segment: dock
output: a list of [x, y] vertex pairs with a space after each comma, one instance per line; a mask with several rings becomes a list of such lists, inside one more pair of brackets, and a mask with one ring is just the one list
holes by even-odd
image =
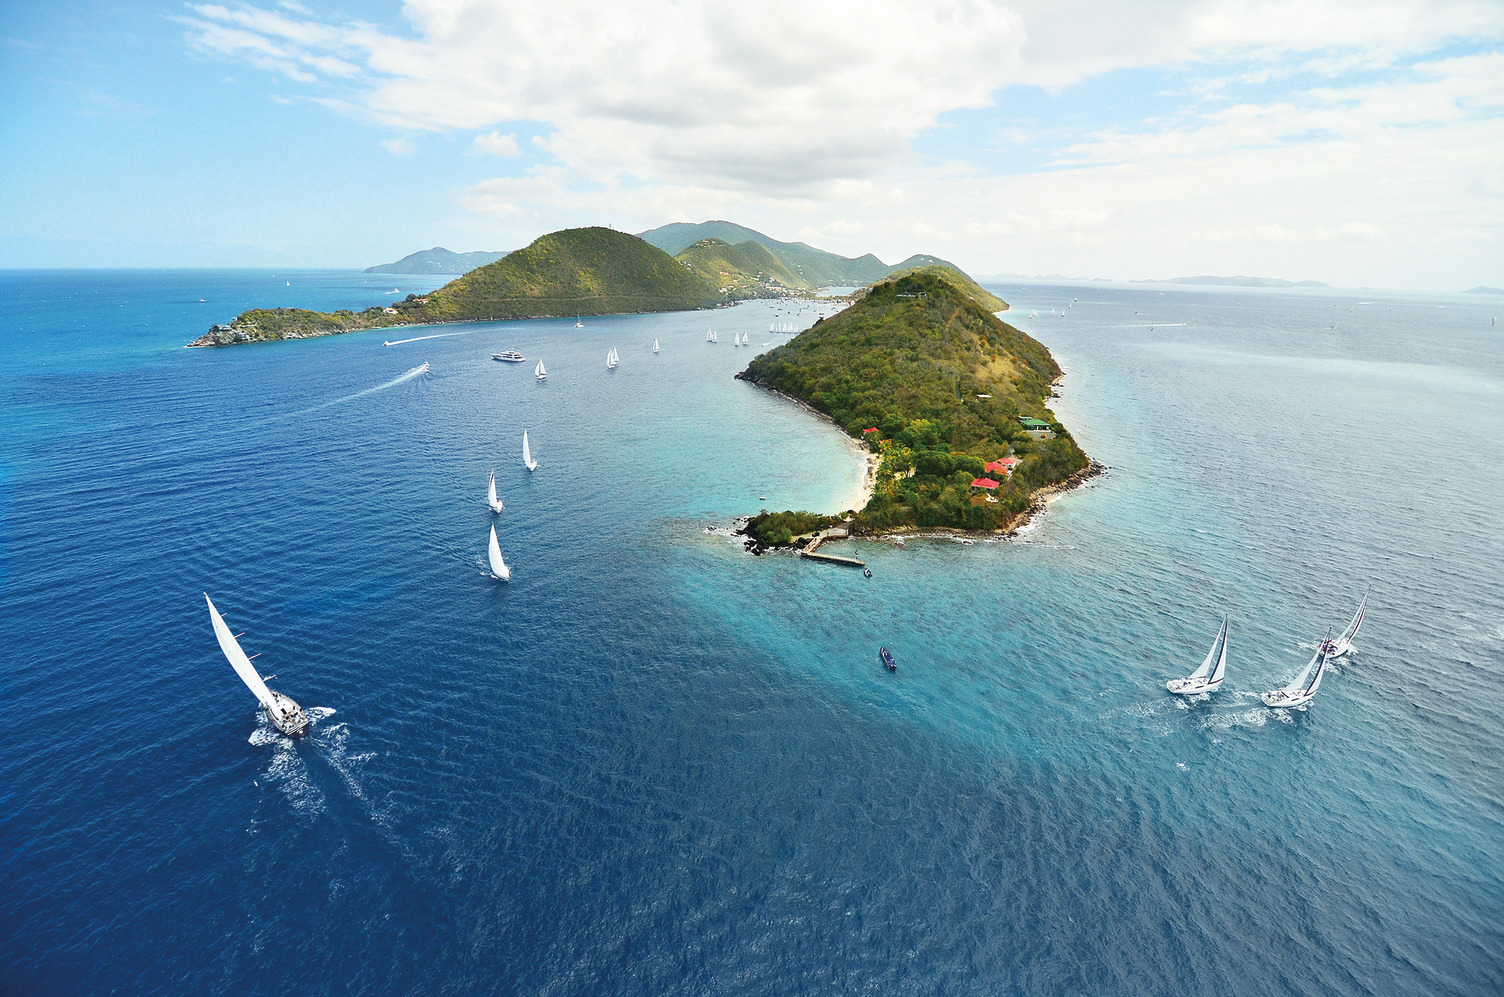
[[819, 561], [855, 567], [865, 567], [865, 562], [858, 559], [805, 550], [800, 552], [801, 557]]

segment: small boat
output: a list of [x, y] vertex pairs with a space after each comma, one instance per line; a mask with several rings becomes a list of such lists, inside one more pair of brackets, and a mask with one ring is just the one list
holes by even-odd
[[879, 652], [879, 657], [884, 666], [891, 672], [896, 672], [897, 667], [893, 655], [885, 646], [881, 646]]
[[1304, 669], [1287, 685], [1279, 689], [1263, 693], [1260, 698], [1269, 708], [1292, 708], [1306, 704], [1313, 698], [1321, 683], [1326, 666], [1331, 656], [1324, 650], [1330, 642], [1324, 639], [1316, 653]]
[[310, 719], [297, 703], [288, 696], [270, 689], [256, 670], [206, 593], [205, 597], [215, 634], [222, 651], [238, 675], [256, 696], [270, 722], [285, 736], [299, 736], [306, 732], [310, 724]]
[[870, 568], [864, 568], [864, 575], [867, 579], [872, 577], [872, 572]]
[[496, 487], [494, 469], [490, 475], [488, 486], [488, 504], [491, 510], [495, 513], [501, 513], [504, 508], [502, 501], [498, 497]]
[[714, 329], [707, 331], [707, 342], [712, 343], [718, 343], [718, 337]]
[[659, 342], [656, 337], [653, 342], [653, 347], [652, 352], [656, 354], [660, 352]]
[[584, 328], [581, 318], [581, 316], [577, 315], [577, 321], [575, 324], [574, 328]]
[[1227, 655], [1227, 642], [1228, 620], [1225, 616], [1211, 648], [1202, 664], [1187, 677], [1168, 681], [1166, 685], [1169, 692], [1179, 695], [1192, 695], [1204, 692], [1208, 693], [1217, 690], [1224, 680]]
[[1364, 596], [1353, 618], [1341, 636], [1334, 641], [1327, 642], [1327, 653], [1329, 657], [1340, 657], [1352, 651], [1352, 642], [1359, 630], [1364, 620], [1369, 593], [1366, 591]]
[[546, 380], [547, 374], [543, 363], [540, 358], [535, 368], [535, 378], [540, 381]]
[[523, 437], [523, 462], [525, 467], [530, 471], [534, 471], [539, 463], [531, 457], [528, 433], [525, 429]]
[[494, 523], [490, 531], [488, 550], [488, 562], [491, 574], [494, 579], [505, 582], [510, 580], [510, 568], [505, 564], [500, 551]]
[[619, 363], [619, 357], [616, 350], [613, 347], [608, 353], [606, 357], [606, 366], [608, 370], [615, 369]]
[[516, 363], [525, 362], [525, 357], [514, 350], [509, 350], [499, 353], [490, 354], [493, 360]]

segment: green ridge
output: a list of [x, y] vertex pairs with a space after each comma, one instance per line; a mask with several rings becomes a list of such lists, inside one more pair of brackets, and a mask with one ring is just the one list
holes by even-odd
[[706, 277], [730, 297], [765, 297], [786, 290], [808, 290], [810, 285], [790, 271], [775, 255], [762, 245], [749, 240], [733, 246], [719, 239], [710, 238], [697, 241], [676, 255], [676, 259], [689, 265], [700, 275]]
[[[997, 318], [951, 270], [934, 265], [877, 284], [847, 310], [820, 322], [785, 344], [755, 359], [739, 377], [796, 397], [830, 416], [845, 430], [882, 455], [875, 495], [856, 520], [859, 529], [873, 531], [908, 525], [992, 529], [1004, 526], [1028, 507], [1033, 491], [1065, 480], [1088, 467], [1088, 459], [1045, 405], [1059, 367], [1043, 345]], [[984, 464], [1013, 454], [1020, 459], [1011, 478], [991, 475], [1002, 482], [991, 504], [969, 486], [972, 478], [984, 476]], [[1039, 440], [1025, 431], [1019, 417], [1036, 417], [1049, 423], [1054, 438]]]
[[539, 238], [526, 248], [470, 272], [423, 297], [411, 294], [407, 300], [359, 311], [316, 312], [299, 309], [253, 309], [242, 314], [227, 326], [217, 326], [190, 345], [207, 346], [320, 336], [367, 329], [450, 322], [683, 310], [716, 306], [727, 299], [709, 279], [638, 237], [605, 228], [566, 229]]

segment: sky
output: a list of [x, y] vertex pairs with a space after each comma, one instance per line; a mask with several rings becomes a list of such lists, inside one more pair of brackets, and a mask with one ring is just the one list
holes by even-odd
[[721, 218], [849, 256], [872, 252], [890, 264], [919, 251], [948, 258], [974, 274], [1045, 274], [1132, 279], [1215, 273], [1320, 280], [1337, 286], [1450, 291], [1504, 283], [1504, 0], [760, 0], [625, 0], [177, 3], [60, 2], [0, 6], [0, 267], [364, 267], [436, 245], [458, 251], [515, 249], [554, 229], [599, 223], [635, 233], [670, 222]]

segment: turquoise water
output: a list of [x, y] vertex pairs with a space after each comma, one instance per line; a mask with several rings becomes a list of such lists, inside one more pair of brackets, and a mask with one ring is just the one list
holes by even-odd
[[[10, 736], [0, 764], [0, 967], [10, 992], [615, 993], [1497, 993], [1504, 985], [1504, 726], [1502, 722], [1504, 366], [1487, 301], [1403, 296], [1034, 284], [997, 288], [1068, 371], [1055, 410], [1110, 473], [1060, 500], [1016, 542], [850, 542], [875, 577], [780, 556], [749, 558], [719, 527], [761, 506], [841, 509], [859, 473], [841, 433], [732, 377], [753, 353], [729, 347], [733, 331], [769, 345], [770, 304], [699, 313], [415, 329], [435, 338], [383, 348], [393, 331], [220, 350], [179, 347], [249, 305], [358, 306], [433, 286], [339, 272], [10, 273], [0, 274], [0, 716]], [[320, 714], [311, 737], [290, 743], [267, 731], [214, 643], [200, 593], [207, 590], [277, 686]], [[1308, 710], [1274, 714], [1256, 696], [1288, 679], [1373, 586], [1366, 629]], [[1162, 687], [1198, 662], [1225, 611], [1231, 615], [1229, 680], [1213, 698], [1183, 702]], [[484, 480], [494, 467], [506, 511], [495, 519], [513, 583], [486, 578]], [[531, 476], [519, 464], [524, 427], [541, 465]], [[511, 346], [530, 363], [497, 364], [488, 353]], [[898, 674], [880, 669], [876, 645], [895, 649]]]

